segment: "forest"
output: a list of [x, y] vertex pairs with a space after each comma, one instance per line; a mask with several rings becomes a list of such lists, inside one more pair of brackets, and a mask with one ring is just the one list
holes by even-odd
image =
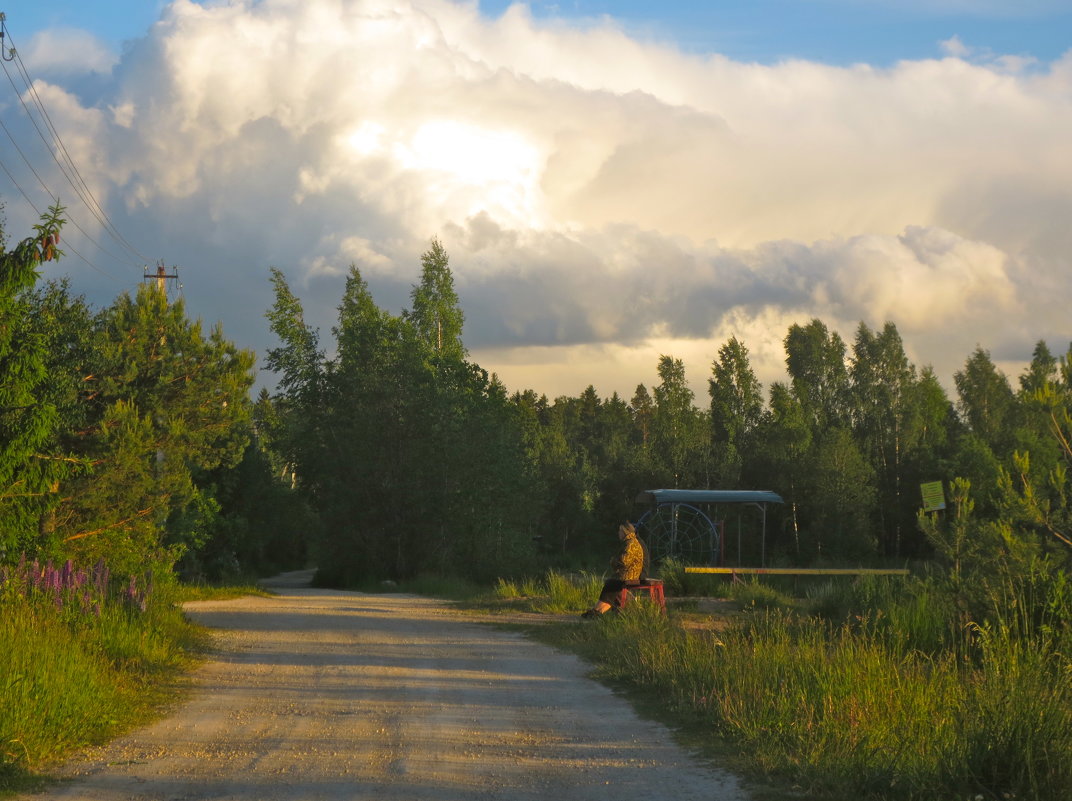
[[[103, 556], [117, 573], [151, 570], [192, 580], [215, 580], [316, 563], [324, 584], [349, 585], [370, 578], [406, 579], [424, 573], [460, 575], [482, 581], [554, 567], [602, 566], [616, 522], [643, 514], [633, 501], [640, 490], [656, 488], [765, 489], [784, 497], [768, 519], [767, 563], [793, 566], [906, 564], [940, 557], [952, 547], [942, 530], [971, 503], [972, 535], [956, 545], [958, 560], [1044, 559], [1066, 568], [1072, 551], [1066, 472], [1071, 458], [1072, 350], [1057, 357], [1040, 340], [1015, 388], [980, 345], [955, 374], [956, 399], [951, 399], [931, 369], [910, 363], [895, 324], [859, 325], [850, 344], [816, 318], [791, 326], [784, 337], [787, 380], [762, 388], [752, 369], [746, 344], [732, 337], [712, 355], [706, 399], [694, 396], [679, 358], [661, 356], [656, 386], [638, 385], [631, 398], [601, 397], [592, 385], [578, 396], [549, 399], [534, 389], [513, 392], [469, 358], [463, 340], [464, 316], [444, 247], [435, 239], [424, 254], [409, 308], [396, 315], [378, 307], [357, 267], [351, 267], [328, 343], [307, 322], [283, 271], [271, 269], [274, 303], [265, 313], [278, 342], [262, 359], [279, 384], [253, 398], [255, 355], [228, 342], [219, 323], [210, 330], [188, 318], [184, 304], [147, 284], [93, 310], [62, 281], [39, 282], [37, 267], [58, 255], [63, 210], [54, 207], [27, 238], [4, 250], [0, 321], [0, 564], [26, 557], [91, 564]], [[951, 507], [940, 515], [921, 516], [920, 484], [943, 481]], [[741, 558], [758, 563], [753, 537]]]

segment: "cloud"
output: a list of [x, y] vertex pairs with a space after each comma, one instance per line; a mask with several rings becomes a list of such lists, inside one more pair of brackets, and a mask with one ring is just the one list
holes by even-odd
[[105, 43], [89, 32], [76, 28], [56, 27], [44, 30], [31, 37], [27, 48], [19, 48], [19, 55], [33, 74], [53, 77], [83, 74], [89, 72], [108, 73], [118, 61], [117, 56]]
[[508, 370], [514, 381], [555, 394], [583, 389], [563, 384], [588, 374], [606, 376], [603, 391], [631, 392], [664, 347], [698, 354], [693, 379], [700, 382], [725, 337], [739, 335], [773, 378], [783, 359], [777, 352], [788, 325], [818, 316], [849, 337], [858, 322], [897, 322], [915, 359], [951, 373], [976, 345], [1013, 350], [1042, 336], [1070, 337], [1067, 315], [1072, 194], [1072, 56], [1025, 71], [995, 60], [973, 63], [958, 38], [946, 43], [947, 58], [900, 63], [888, 69], [831, 67], [802, 61], [757, 66], [635, 41], [607, 20], [573, 28], [560, 21], [536, 21], [522, 4], [489, 21], [475, 4], [430, 0], [263, 0], [207, 5], [175, 0], [145, 38], [128, 46], [107, 87], [79, 102], [53, 78], [58, 126], [88, 160], [106, 205], [154, 249], [184, 267], [187, 298], [208, 319], [222, 318], [231, 336], [264, 351], [267, 265], [283, 267], [322, 328], [330, 327], [348, 264], [361, 268], [382, 306], [403, 306], [431, 236], [444, 238], [467, 317], [466, 342], [487, 368]]

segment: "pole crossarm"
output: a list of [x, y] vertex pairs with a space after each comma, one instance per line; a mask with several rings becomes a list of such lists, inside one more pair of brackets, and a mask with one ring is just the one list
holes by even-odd
[[908, 576], [910, 571], [906, 569], [870, 569], [802, 568], [722, 567], [694, 567], [686, 566], [684, 572], [693, 573], [731, 575], [738, 574], [761, 575], [889, 575]]

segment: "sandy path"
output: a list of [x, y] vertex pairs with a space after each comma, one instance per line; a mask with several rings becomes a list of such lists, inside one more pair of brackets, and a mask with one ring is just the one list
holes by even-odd
[[746, 795], [732, 776], [704, 765], [676, 746], [665, 727], [639, 719], [626, 702], [586, 676], [583, 661], [517, 635], [469, 622], [440, 603], [428, 599], [316, 590], [279, 582], [276, 597], [189, 604], [190, 615], [220, 631], [218, 655], [198, 671], [195, 694], [173, 716], [134, 733], [68, 767], [70, 780], [33, 799], [83, 799], [87, 801], [221, 799], [368, 799], [372, 801], [450, 801], [468, 799], [584, 801], [629, 798], [719, 801], [744, 801]]

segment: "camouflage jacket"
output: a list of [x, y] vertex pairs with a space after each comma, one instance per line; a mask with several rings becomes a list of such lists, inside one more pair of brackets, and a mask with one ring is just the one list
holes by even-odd
[[611, 566], [617, 579], [629, 582], [634, 582], [640, 579], [644, 565], [644, 554], [643, 549], [635, 534], [630, 534], [621, 542], [622, 550], [611, 562]]

